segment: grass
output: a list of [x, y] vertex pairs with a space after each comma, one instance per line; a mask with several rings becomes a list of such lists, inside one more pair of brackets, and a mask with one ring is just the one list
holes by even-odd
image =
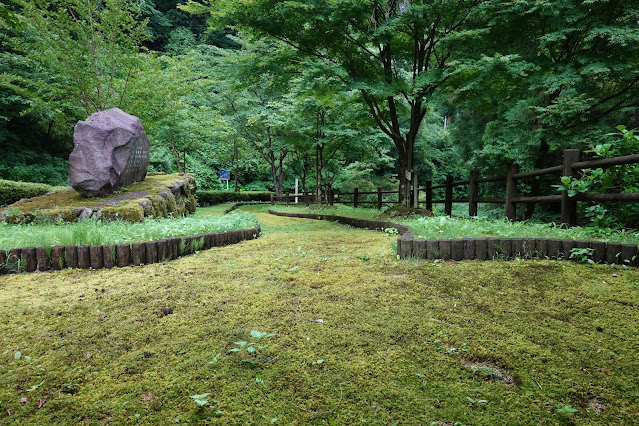
[[[3, 424], [167, 424], [171, 423], [248, 424], [453, 424], [631, 424], [639, 416], [638, 338], [639, 270], [548, 261], [504, 262], [435, 262], [397, 259], [389, 246], [394, 239], [383, 233], [350, 228], [330, 222], [276, 217], [264, 213], [265, 207], [245, 207], [256, 214], [264, 233], [259, 239], [207, 251], [164, 264], [93, 271], [74, 270], [0, 277], [0, 411]], [[252, 356], [242, 341], [265, 346]], [[258, 338], [252, 331], [277, 335]], [[255, 366], [243, 358], [260, 360]]]
[[[639, 244], [639, 231], [620, 230], [595, 227], [584, 227], [562, 228], [559, 224], [528, 221], [522, 222], [511, 222], [504, 218], [495, 218], [486, 214], [481, 214], [475, 218], [445, 216], [440, 209], [435, 209], [436, 217], [422, 217], [415, 219], [405, 220], [395, 219], [395, 222], [409, 225], [415, 238], [429, 239], [444, 238], [472, 238], [487, 237], [510, 238], [550, 238], [573, 239], [577, 240], [588, 239], [635, 244]], [[368, 208], [355, 208], [338, 204], [332, 207], [316, 206], [277, 206], [272, 208], [277, 211], [307, 212], [373, 219], [379, 218], [384, 211]]]
[[143, 223], [134, 223], [119, 221], [106, 223], [94, 220], [86, 220], [82, 222], [56, 224], [45, 224], [11, 225], [0, 221], [0, 249], [5, 249], [40, 246], [48, 247], [90, 244], [88, 245], [119, 244], [140, 241], [148, 241], [171, 237], [193, 235], [201, 233], [208, 233], [250, 228], [256, 225], [255, 218], [250, 214], [240, 212], [222, 216], [219, 207], [198, 209], [197, 213], [186, 217], [157, 219], [147, 218]]

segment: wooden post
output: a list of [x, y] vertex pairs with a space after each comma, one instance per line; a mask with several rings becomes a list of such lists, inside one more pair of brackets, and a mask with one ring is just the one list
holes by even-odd
[[307, 189], [305, 192], [304, 190], [304, 201], [305, 205], [309, 206], [309, 193]]
[[274, 203], [274, 194], [270, 194], [270, 204], [273, 205], [274, 205], [275, 201]]
[[379, 211], [382, 207], [382, 187], [378, 187], [377, 190], [377, 208]]
[[329, 185], [328, 192], [328, 204], [332, 206], [334, 202], [334, 195], [333, 188], [330, 186]]
[[354, 188], [354, 199], [353, 203], [355, 209], [356, 208], [358, 207], [358, 188]]
[[471, 171], [469, 181], [469, 216], [474, 217], [472, 216], [477, 216], [478, 212], [478, 204], [476, 200], [478, 198], [479, 190], [479, 186], [477, 181], [479, 177], [479, 171]]
[[289, 194], [291, 193], [287, 192], [286, 193], [285, 197], [286, 203], [287, 207], [289, 204]]
[[428, 180], [425, 182], [426, 202], [426, 208], [427, 210], [432, 212], [433, 207], [432, 204], [433, 195], [432, 192], [432, 180]]
[[[564, 224], [570, 227], [576, 225], [577, 219], [577, 205], [576, 201], [568, 196], [568, 191], [562, 191], [561, 212], [561, 219]], [[573, 175], [571, 165], [579, 160], [579, 150], [575, 149], [566, 149], [563, 153], [563, 168], [562, 175], [570, 177]]]
[[453, 182], [453, 178], [450, 174], [446, 177], [445, 198], [445, 214], [449, 216], [452, 216], [452, 206], [453, 192], [453, 188], [452, 184]]
[[417, 171], [413, 171], [412, 181], [413, 185], [413, 208], [418, 208], [419, 206], [419, 188], [418, 173]]
[[505, 209], [505, 214], [509, 220], [516, 220], [516, 204], [511, 201], [517, 196], [517, 189], [516, 182], [513, 176], [515, 174], [518, 172], [518, 166], [511, 163], [508, 167], [506, 179], [506, 186]]

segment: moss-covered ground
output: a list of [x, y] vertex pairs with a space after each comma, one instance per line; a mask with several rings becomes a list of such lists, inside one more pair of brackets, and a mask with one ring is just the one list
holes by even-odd
[[[495, 262], [429, 262], [397, 259], [390, 246], [395, 239], [380, 232], [354, 229], [330, 222], [270, 216], [263, 207], [244, 207], [255, 212], [264, 229], [261, 238], [222, 248], [216, 248], [168, 263], [99, 271], [71, 270], [0, 277], [0, 419], [2, 424], [361, 424], [555, 424], [634, 424], [639, 415], [639, 270], [551, 261]], [[251, 331], [277, 333], [272, 337], [251, 338]]]

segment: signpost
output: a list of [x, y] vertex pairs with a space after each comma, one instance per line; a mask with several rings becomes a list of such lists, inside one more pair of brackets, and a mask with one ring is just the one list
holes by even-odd
[[218, 172], [218, 179], [222, 181], [226, 181], [226, 188], [228, 191], [228, 183], [230, 179], [230, 174], [228, 170], [223, 170]]

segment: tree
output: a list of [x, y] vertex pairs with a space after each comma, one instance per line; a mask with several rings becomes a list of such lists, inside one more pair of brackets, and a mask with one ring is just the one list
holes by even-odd
[[[453, 106], [459, 116], [456, 137], [474, 163], [486, 167], [514, 160], [524, 168], [536, 169], [558, 164], [563, 148], [583, 148], [605, 142], [610, 128], [622, 122], [632, 126], [638, 122], [639, 97], [639, 26], [637, 19], [639, 8], [623, 1], [589, 1], [571, 0], [549, 1], [526, 0], [516, 1], [495, 0], [485, 3], [486, 32], [474, 50], [481, 53], [458, 64], [456, 74], [451, 82], [456, 93]], [[540, 179], [531, 182], [533, 195], [540, 189]], [[534, 204], [529, 204], [523, 217], [528, 218], [532, 215]]]
[[19, 0], [28, 31], [24, 38], [16, 39], [31, 60], [47, 73], [45, 80], [36, 82], [44, 102], [64, 98], [82, 108], [86, 115], [113, 107], [121, 107], [131, 83], [131, 75], [137, 67], [138, 49], [145, 37], [146, 20], [136, 21], [136, 8], [131, 0]]
[[207, 77], [208, 87], [201, 92], [209, 100], [209, 104], [226, 116], [240, 135], [269, 166], [276, 195], [281, 195], [286, 172], [285, 161], [291, 150], [287, 138], [291, 132], [284, 111], [286, 109], [284, 96], [291, 73], [278, 69], [280, 58], [278, 50], [284, 46], [273, 43], [233, 37], [236, 42], [241, 45], [242, 49], [230, 49], [210, 48], [211, 53], [210, 60], [213, 64]]
[[421, 123], [427, 111], [427, 100], [448, 80], [451, 62], [467, 53], [464, 40], [480, 35], [482, 30], [470, 31], [465, 26], [474, 20], [480, 0], [412, 1], [382, 0], [338, 0], [334, 1], [314, 0], [257, 0], [249, 2], [215, 1], [207, 0], [206, 6], [189, 0], [185, 8], [194, 12], [208, 11], [217, 25], [236, 25], [279, 39], [301, 52], [318, 60], [327, 74], [338, 77], [345, 85], [359, 90], [362, 98], [380, 130], [392, 140], [398, 154], [400, 203], [407, 204], [409, 197], [409, 173], [414, 167], [414, 147]]

